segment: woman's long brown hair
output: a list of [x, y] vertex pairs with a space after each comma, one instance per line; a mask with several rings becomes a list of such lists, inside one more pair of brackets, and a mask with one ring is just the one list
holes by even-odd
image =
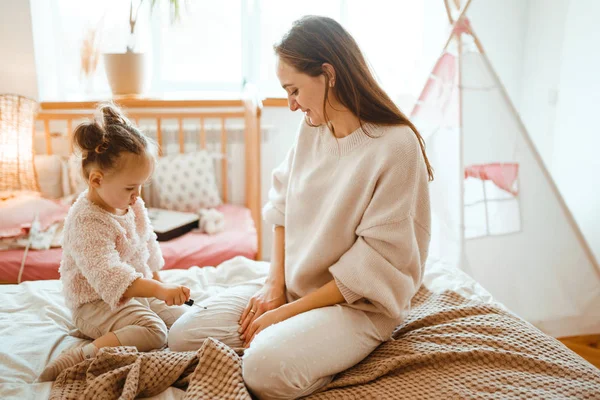
[[386, 125], [402, 125], [409, 126], [418, 138], [430, 181], [433, 180], [433, 170], [426, 155], [424, 140], [414, 125], [400, 110], [375, 80], [359, 47], [351, 35], [336, 21], [327, 17], [308, 15], [295, 22], [289, 32], [285, 34], [280, 43], [273, 47], [280, 59], [298, 71], [314, 77], [324, 75], [327, 81], [325, 87], [324, 110], [325, 121], [329, 121], [326, 110], [329, 91], [329, 77], [322, 67], [324, 63], [331, 64], [336, 72], [335, 85], [335, 94], [341, 104], [357, 116], [362, 127], [365, 122]]

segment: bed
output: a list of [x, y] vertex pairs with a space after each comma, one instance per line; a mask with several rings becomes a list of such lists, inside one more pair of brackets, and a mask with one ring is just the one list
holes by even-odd
[[[196, 151], [207, 151], [215, 160], [215, 189], [224, 203], [216, 208], [224, 214], [225, 229], [217, 234], [189, 233], [161, 244], [166, 264], [165, 269], [218, 265], [222, 262], [235, 256], [242, 256], [253, 259], [261, 259], [260, 176], [260, 121], [262, 104], [250, 86], [244, 93], [243, 100], [235, 101], [157, 101], [138, 99], [125, 99], [119, 102], [126, 109], [128, 116], [160, 144], [160, 159], [164, 160], [172, 155], [187, 154]], [[48, 174], [41, 170], [37, 158], [48, 157], [44, 165], [64, 163], [59, 167], [69, 183], [59, 182], [55, 184], [75, 190], [79, 189], [72, 178], [77, 166], [65, 161], [72, 152], [70, 133], [76, 124], [92, 115], [95, 103], [46, 103], [37, 116], [37, 128], [35, 137], [37, 173], [42, 187], [51, 185], [49, 181], [62, 173]], [[0, 251], [0, 283], [16, 283], [30, 280], [57, 279], [61, 252], [61, 248], [51, 248], [47, 250], [31, 250], [26, 253], [23, 247]], [[156, 192], [151, 186], [144, 188], [143, 196], [148, 207], [158, 206]], [[5, 212], [0, 201], [0, 213]]]
[[[443, 398], [549, 398], [600, 399], [600, 371], [556, 340], [545, 335], [526, 322], [512, 314], [479, 285], [460, 270], [431, 262], [427, 266], [423, 285], [413, 300], [412, 309], [406, 321], [395, 331], [394, 340], [384, 343], [366, 359], [353, 368], [340, 374], [323, 391], [310, 396], [315, 399], [380, 398], [384, 399]], [[0, 399], [47, 399], [52, 393], [52, 384], [33, 382], [46, 363], [68, 347], [84, 345], [87, 341], [68, 335], [74, 328], [62, 297], [60, 280], [26, 282], [18, 285], [0, 285]], [[163, 271], [164, 280], [190, 286], [193, 297], [199, 302], [233, 285], [264, 279], [268, 271], [268, 263], [237, 257], [215, 268], [211, 267]], [[196, 381], [209, 381], [230, 372], [229, 384], [240, 377], [239, 364], [226, 368], [218, 364], [219, 357], [212, 359], [211, 367], [224, 373], [212, 375], [198, 373], [199, 368], [186, 368], [187, 382], [191, 385]], [[186, 393], [166, 382], [165, 391], [159, 393], [141, 392], [157, 399], [183, 399]], [[56, 384], [53, 395], [58, 396], [61, 388], [75, 394], [77, 389]], [[242, 390], [230, 398], [249, 398]], [[238, 356], [229, 354], [223, 360]], [[198, 366], [203, 362], [198, 354]], [[161, 375], [153, 378], [160, 381]]]

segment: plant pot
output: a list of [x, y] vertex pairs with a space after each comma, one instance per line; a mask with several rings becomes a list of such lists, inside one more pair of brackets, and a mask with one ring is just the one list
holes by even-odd
[[150, 79], [150, 57], [144, 53], [126, 52], [128, 53], [105, 53], [104, 58], [106, 74], [113, 95], [138, 95], [147, 91]]

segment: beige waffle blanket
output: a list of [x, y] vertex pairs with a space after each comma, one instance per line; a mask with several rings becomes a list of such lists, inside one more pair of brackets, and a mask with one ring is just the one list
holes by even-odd
[[[491, 398], [600, 399], [600, 371], [570, 351], [558, 341], [543, 334], [528, 323], [493, 305], [466, 299], [451, 291], [435, 294], [422, 287], [413, 301], [413, 308], [406, 322], [395, 331], [393, 340], [383, 344], [358, 365], [340, 374], [320, 392], [313, 395], [309, 399], [485, 399]], [[170, 386], [187, 388], [185, 399], [251, 399], [242, 381], [240, 356], [219, 342], [209, 338], [199, 351], [179, 353], [169, 352], [138, 353], [132, 348], [103, 349], [95, 360], [84, 362], [63, 372], [53, 387], [51, 399], [108, 398], [131, 399], [156, 395]]]

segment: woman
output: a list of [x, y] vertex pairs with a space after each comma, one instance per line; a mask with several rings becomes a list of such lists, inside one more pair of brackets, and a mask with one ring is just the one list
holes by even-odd
[[168, 343], [173, 350], [194, 350], [209, 335], [233, 347], [248, 347], [243, 357], [243, 375], [248, 388], [260, 398], [283, 399], [305, 396], [328, 384], [336, 374], [358, 363], [389, 338], [409, 308], [411, 299], [420, 286], [430, 238], [430, 217], [428, 183], [433, 174], [425, 153], [423, 141], [416, 130], [375, 81], [357, 44], [344, 28], [331, 18], [308, 16], [296, 22], [275, 49], [278, 59], [277, 75], [288, 96], [291, 111], [300, 110], [306, 114], [295, 142], [286, 159], [273, 173], [273, 185], [263, 212], [265, 221], [274, 225], [274, 239], [270, 271], [266, 283], [233, 288], [211, 300], [208, 309], [185, 314], [172, 328]]

